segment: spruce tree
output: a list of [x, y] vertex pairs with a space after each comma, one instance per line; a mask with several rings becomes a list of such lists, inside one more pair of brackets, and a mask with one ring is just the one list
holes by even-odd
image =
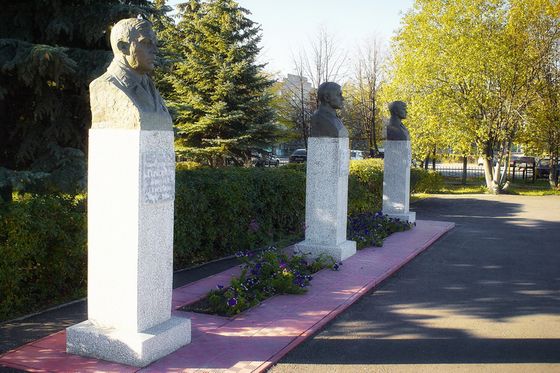
[[172, 90], [167, 98], [173, 106], [178, 137], [176, 148], [180, 155], [216, 166], [223, 165], [226, 159], [231, 159], [240, 164], [249, 162], [251, 151], [266, 148], [272, 144], [276, 136], [277, 127], [273, 123], [274, 112], [271, 107], [272, 96], [270, 90], [274, 82], [263, 74], [263, 66], [255, 61], [260, 49], [258, 44], [261, 39], [261, 28], [247, 17], [251, 13], [232, 0], [192, 0], [179, 6], [180, 18], [178, 25], [178, 35], [175, 44], [176, 51], [182, 56], [182, 61], [175, 63], [172, 70]]
[[[77, 154], [85, 150], [88, 130], [91, 121], [88, 90], [89, 83], [103, 73], [112, 56], [109, 39], [110, 26], [120, 19], [142, 15], [148, 17], [156, 15], [153, 4], [145, 0], [19, 0], [4, 3], [0, 15], [0, 167], [3, 171], [0, 175], [8, 175], [7, 170], [28, 170], [52, 172], [59, 166], [64, 165], [68, 155], [75, 160]], [[0, 188], [7, 185], [5, 176], [0, 182]]]

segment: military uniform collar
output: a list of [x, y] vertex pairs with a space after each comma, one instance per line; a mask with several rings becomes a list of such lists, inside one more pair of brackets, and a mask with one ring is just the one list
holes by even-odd
[[146, 78], [146, 74], [140, 74], [135, 71], [121, 61], [117, 60], [113, 60], [109, 66], [107, 71], [117, 78], [124, 86], [128, 87], [132, 87], [136, 85], [142, 85], [142, 83]]

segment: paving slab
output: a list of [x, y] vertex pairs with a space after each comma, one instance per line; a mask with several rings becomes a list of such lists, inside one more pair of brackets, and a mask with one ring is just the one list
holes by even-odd
[[229, 318], [178, 311], [177, 308], [198, 300], [217, 285], [227, 283], [228, 279], [239, 273], [239, 268], [235, 267], [218, 274], [175, 289], [172, 301], [175, 315], [191, 318], [193, 331], [193, 342], [143, 369], [66, 354], [65, 349], [65, 331], [58, 332], [10, 351], [0, 356], [0, 365], [36, 372], [163, 372], [229, 371], [242, 372], [262, 371], [267, 369], [299, 344], [322, 328], [362, 296], [395, 272], [454, 227], [454, 223], [435, 221], [418, 221], [416, 227], [410, 231], [395, 233], [386, 239], [383, 247], [364, 249], [345, 261], [340, 271], [324, 270], [315, 275], [308, 292], [302, 295], [283, 295], [274, 297], [235, 317]]

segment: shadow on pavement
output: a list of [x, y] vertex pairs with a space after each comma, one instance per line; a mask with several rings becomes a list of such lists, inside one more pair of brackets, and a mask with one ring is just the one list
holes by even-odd
[[[87, 301], [82, 301], [67, 305], [60, 308], [48, 311], [20, 320], [0, 324], [0, 354], [8, 351], [22, 345], [44, 337], [64, 329], [87, 319]], [[223, 271], [239, 263], [236, 259], [227, 259], [210, 263], [188, 270], [178, 271], [174, 273], [173, 286], [175, 288], [180, 287], [186, 284]], [[0, 366], [0, 372], [4, 372], [2, 369]]]
[[379, 287], [356, 303], [319, 333], [283, 358], [279, 364], [393, 364], [450, 363], [560, 363], [560, 243], [560, 199], [551, 199], [552, 204], [547, 207], [558, 212], [555, 221], [539, 219], [539, 210], [522, 203], [514, 203], [515, 197], [496, 200], [485, 198], [431, 198], [414, 204], [418, 219], [452, 221], [456, 223], [456, 228]]

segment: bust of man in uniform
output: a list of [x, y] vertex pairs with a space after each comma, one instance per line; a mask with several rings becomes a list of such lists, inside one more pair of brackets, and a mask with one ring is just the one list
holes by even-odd
[[402, 119], [406, 119], [407, 113], [406, 107], [406, 103], [402, 101], [395, 101], [389, 104], [389, 109], [391, 116], [387, 128], [387, 140], [394, 141], [409, 141], [410, 139], [409, 133], [406, 127], [402, 123]]
[[326, 137], [337, 138], [348, 137], [348, 132], [336, 114], [336, 109], [342, 109], [344, 98], [343, 100], [341, 86], [333, 82], [324, 82], [318, 87], [317, 94], [319, 102], [319, 107], [314, 113], [311, 118], [310, 137]]
[[162, 99], [148, 74], [153, 71], [157, 48], [155, 35], [149, 21], [143, 19], [132, 18], [121, 20], [114, 25], [111, 31], [110, 39], [114, 57], [106, 72], [90, 84], [90, 98], [92, 113], [92, 128], [114, 128], [171, 130], [171, 119]]

